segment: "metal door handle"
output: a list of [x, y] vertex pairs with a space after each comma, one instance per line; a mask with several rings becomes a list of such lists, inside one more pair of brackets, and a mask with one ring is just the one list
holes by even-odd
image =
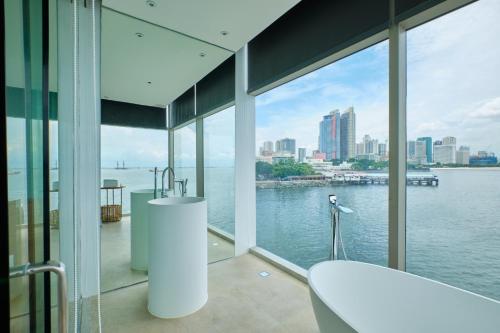
[[68, 333], [67, 316], [68, 312], [67, 289], [67, 283], [65, 267], [64, 263], [57, 261], [46, 261], [48, 262], [37, 264], [32, 264], [28, 263], [22, 266], [15, 267], [10, 269], [9, 278], [14, 278], [46, 272], [52, 272], [56, 274], [58, 278], [58, 288], [59, 330], [60, 333]]

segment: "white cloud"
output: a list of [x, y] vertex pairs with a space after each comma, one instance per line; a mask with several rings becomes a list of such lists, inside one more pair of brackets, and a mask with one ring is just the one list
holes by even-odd
[[493, 120], [498, 119], [500, 120], [500, 97], [496, 97], [484, 103], [478, 108], [475, 110], [471, 112], [470, 117], [475, 118], [484, 118]]

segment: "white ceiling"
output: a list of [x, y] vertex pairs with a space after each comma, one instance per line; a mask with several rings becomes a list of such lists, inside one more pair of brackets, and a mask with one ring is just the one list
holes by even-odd
[[[118, 11], [159, 25], [220, 46], [235, 52], [287, 11], [301, 0], [152, 0], [156, 3], [156, 7], [150, 7], [145, 0], [103, 0], [103, 5]], [[220, 31], [228, 31], [227, 35], [223, 36]]]
[[[197, 40], [189, 38], [158, 26], [147, 23], [104, 8], [102, 12], [101, 68], [102, 98], [152, 106], [164, 106], [182, 93], [232, 54], [231, 52]], [[135, 33], [143, 33], [143, 38], [137, 37]], [[206, 57], [200, 57], [200, 53], [204, 53]]]
[[[202, 78], [269, 25], [301, 0], [155, 0], [156, 6], [152, 8], [148, 5], [146, 0], [103, 0], [101, 54], [102, 98], [152, 106], [165, 106]], [[143, 34], [142, 39], [135, 36], [138, 32]], [[228, 31], [227, 35], [223, 36], [220, 31]], [[203, 51], [206, 57], [199, 57]]]

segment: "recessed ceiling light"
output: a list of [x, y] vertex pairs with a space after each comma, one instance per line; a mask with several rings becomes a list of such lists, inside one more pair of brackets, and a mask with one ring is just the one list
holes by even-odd
[[204, 57], [207, 55], [203, 52], [200, 52], [199, 55], [200, 57]]
[[147, 0], [146, 3], [149, 7], [156, 7], [156, 3], [152, 0]]
[[224, 36], [225, 36], [229, 34], [229, 32], [228, 31], [224, 31], [224, 30], [219, 33]]
[[137, 32], [136, 31], [135, 35], [140, 38], [141, 38], [145, 35], [143, 33]]

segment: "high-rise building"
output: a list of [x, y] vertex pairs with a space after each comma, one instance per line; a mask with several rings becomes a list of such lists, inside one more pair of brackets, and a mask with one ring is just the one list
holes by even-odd
[[306, 154], [306, 148], [298, 148], [298, 161], [301, 163], [305, 162]]
[[372, 145], [372, 141], [370, 135], [366, 134], [363, 138], [363, 142], [364, 148], [363, 147], [364, 153], [365, 154], [369, 154], [373, 153]]
[[323, 116], [323, 120], [319, 124], [320, 129], [319, 144], [319, 151], [326, 154], [326, 160], [336, 159], [340, 159], [340, 113], [338, 110], [334, 110], [327, 115]]
[[259, 148], [260, 156], [270, 156], [272, 155], [274, 150], [273, 148], [274, 146], [272, 141], [265, 141], [261, 147]]
[[456, 143], [457, 141], [455, 137], [447, 136], [449, 137], [445, 137], [440, 141], [435, 141], [433, 147], [433, 160], [435, 163], [448, 164], [452, 164], [456, 163]]
[[357, 143], [356, 146], [356, 156], [360, 155], [364, 155], [365, 154], [364, 149], [364, 143]]
[[284, 139], [277, 140], [275, 146], [275, 152], [278, 153], [288, 153], [292, 155], [295, 155], [296, 147], [296, 143], [295, 139], [288, 138], [284, 138]]
[[274, 150], [274, 146], [272, 141], [267, 141], [263, 143], [263, 147], [264, 151], [266, 151], [273, 152]]
[[425, 142], [425, 146], [426, 150], [425, 154], [426, 154], [427, 163], [432, 163], [433, 159], [432, 155], [433, 153], [433, 149], [432, 138], [430, 137], [420, 137], [416, 139], [418, 140], [416, 141], [421, 141]]
[[415, 155], [415, 145], [416, 145], [415, 141], [410, 140], [410, 141], [407, 142], [407, 159], [411, 160], [414, 159]]
[[442, 138], [442, 144], [445, 145], [456, 145], [457, 141], [455, 137], [449, 136]]
[[426, 146], [426, 141], [421, 140], [417, 140], [415, 143], [415, 154], [413, 160], [418, 164], [425, 164], [427, 163]]
[[456, 153], [456, 163], [458, 164], [465, 165], [469, 165], [470, 152], [470, 148], [466, 146], [460, 146]]
[[379, 143], [378, 146], [378, 153], [382, 158], [387, 157], [388, 153], [387, 148], [387, 143]]
[[440, 145], [434, 145], [434, 162], [436, 163], [447, 164], [451, 164], [456, 163], [456, 152], [455, 145], [447, 145], [444, 144]]
[[346, 161], [350, 159], [355, 157], [356, 153], [356, 139], [355, 135], [356, 131], [356, 126], [355, 113], [353, 107], [349, 107], [348, 109], [343, 112], [341, 116], [340, 135], [340, 160]]

